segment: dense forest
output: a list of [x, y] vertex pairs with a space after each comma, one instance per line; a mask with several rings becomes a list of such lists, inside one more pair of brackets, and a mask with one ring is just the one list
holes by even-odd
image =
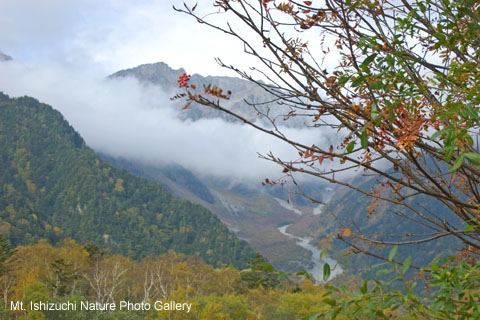
[[52, 245], [65, 238], [71, 238], [82, 244], [90, 243], [98, 245], [108, 253], [120, 253], [130, 258], [140, 259], [148, 255], [165, 253], [170, 250], [190, 255], [199, 254], [207, 263], [217, 266], [233, 265], [240, 268], [255, 254], [247, 243], [238, 239], [208, 210], [190, 202], [173, 197], [160, 185], [137, 177], [122, 169], [117, 169], [98, 158], [60, 114], [49, 106], [27, 97], [12, 99], [0, 92], [0, 195], [0, 234], [10, 241], [13, 246], [29, 244], [45, 239]]
[[[412, 278], [405, 278], [405, 264], [400, 269], [393, 259], [396, 253], [391, 253], [391, 269], [380, 269], [379, 274], [391, 270], [398, 281], [404, 281], [404, 291], [390, 288], [391, 281], [360, 284], [355, 278], [338, 286], [314, 283], [307, 275], [294, 275], [275, 270], [261, 255], [257, 254], [248, 262], [248, 268], [240, 271], [232, 266], [217, 268], [205, 263], [198, 255], [189, 256], [171, 251], [161, 255], [151, 255], [140, 260], [133, 260], [121, 255], [106, 254], [97, 246], [90, 244], [82, 246], [70, 239], [63, 239], [55, 247], [42, 240], [34, 245], [18, 246], [14, 251], [4, 239], [0, 236], [0, 319], [11, 319], [88, 320], [92, 319], [105, 320], [175, 319], [222, 320], [262, 319], [266, 320], [355, 319], [478, 319], [480, 308], [478, 304], [478, 286], [480, 282], [480, 268], [458, 260], [456, 264], [433, 264], [428, 277], [423, 277], [421, 272]], [[428, 293], [422, 297], [412, 292], [418, 278], [424, 278]], [[172, 302], [183, 307], [177, 309], [168, 307]], [[92, 309], [92, 303], [98, 307]]]
[[[2, 255], [0, 261], [0, 277], [1, 289], [7, 303], [22, 301], [26, 310], [12, 311], [10, 307], [0, 309], [0, 319], [53, 319], [57, 320], [116, 319], [134, 320], [141, 319], [223, 319], [269, 319], [288, 320], [301, 318], [316, 313], [329, 311], [331, 307], [323, 301], [326, 292], [323, 287], [314, 285], [308, 278], [291, 281], [285, 273], [276, 271], [258, 254], [249, 263], [249, 269], [241, 272], [231, 266], [216, 269], [197, 256], [188, 256], [170, 251], [164, 254], [146, 257], [139, 261], [132, 260], [120, 255], [105, 255], [95, 246], [81, 246], [71, 239], [62, 240], [55, 248], [44, 241], [26, 246], [19, 246], [13, 253], [4, 240], [0, 239]], [[77, 306], [77, 310], [30, 310], [30, 302], [37, 303], [41, 301], [59, 305], [69, 302]], [[102, 304], [115, 304], [117, 308], [108, 312], [97, 310], [80, 310], [81, 302], [96, 301]], [[190, 308], [183, 310], [155, 310], [154, 304], [165, 303], [171, 301], [188, 304]], [[127, 301], [140, 305], [150, 305], [150, 310], [135, 310], [124, 308], [120, 309], [120, 301]], [[2, 298], [1, 305], [6, 302]]]

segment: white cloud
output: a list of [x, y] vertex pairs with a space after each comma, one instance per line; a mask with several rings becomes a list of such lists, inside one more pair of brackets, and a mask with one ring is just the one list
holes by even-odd
[[[176, 69], [183, 67], [191, 73], [214, 75], [233, 74], [227, 70], [219, 67], [213, 58], [218, 56], [228, 57], [227, 61], [241, 61], [246, 67], [248, 59], [241, 58], [243, 46], [232, 38], [197, 23], [195, 19], [174, 11], [172, 6], [183, 7], [183, 0], [148, 0], [132, 1], [104, 0], [100, 1], [94, 0], [1, 0], [0, 7], [0, 49], [18, 60], [34, 62], [55, 62], [64, 64], [79, 72], [101, 75], [145, 63], [164, 61]], [[199, 3], [197, 10], [214, 11], [211, 2]]]
[[[120, 156], [153, 162], [175, 162], [195, 171], [225, 177], [258, 181], [278, 174], [279, 166], [257, 158], [257, 152], [264, 153], [272, 152], [287, 161], [297, 158], [297, 152], [281, 141], [261, 133], [249, 127], [225, 122], [218, 119], [204, 119], [194, 122], [183, 122], [178, 120], [169, 100], [170, 94], [159, 92], [157, 88], [144, 88], [132, 79], [105, 81], [104, 76], [119, 70], [145, 63], [163, 61], [176, 69], [183, 67], [190, 73], [209, 75], [232, 74], [217, 65], [212, 58], [219, 56], [227, 63], [231, 63], [246, 69], [255, 63], [243, 54], [243, 46], [233, 38], [198, 23], [195, 19], [173, 11], [172, 6], [183, 7], [183, 0], [145, 0], [131, 1], [109, 0], [1, 0], [0, 6], [0, 48], [18, 62], [0, 64], [0, 89], [13, 96], [30, 95], [57, 108], [94, 149]], [[326, 143], [325, 131], [318, 130], [298, 130], [286, 129], [287, 133], [308, 145]], [[213, 13], [212, 2], [199, 2], [196, 12]], [[220, 22], [228, 18], [222, 14], [208, 16], [209, 21]], [[248, 31], [234, 24], [247, 37]]]
[[[265, 178], [279, 176], [281, 170], [277, 165], [258, 158], [257, 152], [264, 153], [272, 152], [283, 159], [293, 160], [299, 156], [296, 151], [281, 141], [242, 124], [226, 122], [220, 119], [203, 119], [192, 122], [179, 120], [176, 115], [178, 109], [172, 106], [168, 94], [159, 91], [158, 87], [143, 87], [135, 79], [120, 79], [108, 80], [72, 73], [57, 65], [34, 66], [16, 62], [0, 63], [0, 89], [12, 96], [29, 95], [51, 105], [62, 113], [65, 117], [93, 149], [117, 156], [159, 164], [175, 162], [197, 173], [210, 175], [258, 184]], [[318, 129], [285, 129], [287, 134], [308, 144], [321, 144], [327, 141]]]

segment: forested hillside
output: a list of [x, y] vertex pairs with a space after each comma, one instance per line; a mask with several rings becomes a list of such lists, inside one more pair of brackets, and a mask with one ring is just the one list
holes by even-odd
[[[378, 259], [366, 254], [349, 254], [341, 258], [344, 254], [358, 252], [347, 243], [355, 245], [361, 250], [367, 250], [377, 255], [385, 254], [389, 249], [382, 241], [386, 243], [412, 239], [414, 234], [424, 234], [426, 239], [433, 230], [418, 222], [415, 213], [403, 207], [397, 206], [382, 200], [373, 203], [371, 198], [348, 188], [338, 188], [336, 193], [324, 208], [318, 220], [311, 223], [308, 228], [313, 236], [319, 242], [330, 235], [334, 238], [339, 234], [343, 236], [343, 241], [336, 239], [332, 242], [332, 254], [338, 259], [345, 262], [345, 269], [357, 275], [372, 278], [376, 277], [376, 271], [370, 267], [378, 263]], [[421, 266], [427, 265], [437, 257], [455, 254], [462, 246], [461, 242], [453, 236], [446, 236], [433, 241], [409, 245], [398, 246], [398, 258], [402, 261], [410, 255], [412, 259], [412, 265]], [[408, 202], [412, 207], [427, 208], [425, 216], [432, 219], [438, 218], [449, 223], [459, 229], [466, 228], [462, 222], [449, 216], [449, 210], [439, 200], [420, 195], [409, 197]], [[354, 180], [354, 184], [363, 190], [373, 190], [378, 181], [368, 177], [360, 176]], [[379, 243], [361, 243], [353, 237], [346, 237], [350, 232], [363, 234], [377, 239]]]
[[239, 240], [208, 210], [191, 202], [175, 198], [159, 185], [134, 176], [125, 170], [116, 168], [100, 160], [68, 123], [64, 119], [60, 113], [32, 98], [27, 97], [12, 99], [0, 92], [0, 234], [10, 240], [13, 246], [31, 243], [44, 238], [53, 244], [69, 236], [82, 244], [92, 242], [113, 253], [121, 253], [132, 258], [141, 258], [151, 254], [160, 254], [172, 249], [180, 253], [191, 254], [198, 253], [208, 263], [218, 266], [232, 264], [242, 268], [254, 253], [247, 243]]
[[[170, 251], [166, 254], [150, 256], [137, 262], [120, 255], [101, 254], [92, 247], [82, 247], [70, 239], [62, 241], [55, 248], [44, 242], [18, 247], [13, 253], [0, 236], [0, 251], [4, 253], [0, 259], [0, 290], [4, 299], [0, 299], [0, 320], [12, 319], [101, 320], [119, 320], [162, 319], [221, 320], [260, 319], [290, 320], [303, 318], [315, 313], [331, 311], [331, 306], [323, 302], [326, 292], [322, 286], [315, 286], [309, 279], [288, 280], [285, 273], [275, 271], [259, 254], [249, 262], [249, 269], [241, 272], [233, 267], [214, 268], [195, 256], [187, 256]], [[30, 302], [37, 303], [41, 301], [65, 306], [70, 303], [69, 307], [62, 310], [39, 310], [31, 307]], [[101, 306], [114, 304], [115, 308], [107, 311], [82, 309], [82, 303], [97, 301]], [[172, 301], [186, 305], [184, 310], [158, 309]], [[9, 301], [22, 301], [27, 309], [12, 311]], [[122, 306], [122, 300], [135, 304], [135, 309]], [[3, 308], [5, 298], [7, 302], [7, 308]]]

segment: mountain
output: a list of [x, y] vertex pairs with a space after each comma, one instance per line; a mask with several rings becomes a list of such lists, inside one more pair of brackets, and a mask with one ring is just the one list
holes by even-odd
[[[231, 91], [230, 99], [222, 101], [222, 106], [239, 114], [248, 120], [253, 121], [265, 121], [264, 117], [260, 116], [257, 110], [265, 113], [268, 111], [270, 115], [274, 117], [288, 114], [290, 110], [288, 107], [274, 103], [275, 96], [266, 92], [263, 88], [251, 82], [237, 77], [217, 76], [202, 76], [197, 74], [193, 74], [190, 79], [190, 83], [195, 84], [199, 89], [210, 84], [222, 89], [225, 92]], [[153, 85], [158, 87], [172, 96], [179, 92], [177, 80], [179, 76], [186, 72], [183, 68], [175, 70], [171, 68], [166, 64], [162, 62], [150, 64], [144, 64], [137, 67], [119, 71], [109, 76], [110, 79], [115, 78], [122, 78], [129, 77], [134, 78], [146, 85]], [[188, 112], [179, 112], [178, 117], [183, 120], [187, 119], [196, 120], [203, 118], [218, 118], [230, 122], [239, 122], [239, 120], [231, 116], [220, 111], [193, 103], [188, 109]], [[292, 118], [281, 123], [285, 125], [287, 122], [289, 126], [297, 126], [303, 124], [302, 117]], [[249, 103], [258, 103], [256, 111]], [[183, 107], [182, 102], [178, 102], [179, 110]]]
[[41, 239], [54, 243], [65, 238], [72, 238], [81, 243], [92, 242], [113, 253], [118, 252], [133, 258], [140, 258], [152, 254], [164, 253], [171, 249], [184, 254], [199, 254], [206, 262], [216, 266], [232, 264], [241, 268], [255, 253], [245, 241], [240, 240], [223, 225], [217, 217], [205, 208], [188, 201], [175, 198], [159, 184], [137, 177], [123, 169], [119, 169], [101, 160], [85, 143], [78, 133], [68, 124], [60, 113], [32, 98], [26, 97], [12, 99], [0, 92], [0, 234], [10, 240], [13, 245], [32, 243]]
[[[342, 221], [352, 229], [359, 228], [365, 235], [384, 234], [428, 233], [431, 231], [405, 218], [388, 212], [399, 210], [390, 204], [380, 201], [380, 205], [375, 214], [367, 217], [367, 208], [371, 203], [371, 198], [364, 196], [348, 188], [335, 186], [333, 191], [318, 182], [302, 183], [301, 186], [305, 193], [324, 201], [332, 197], [327, 206], [319, 208], [299, 197], [293, 198], [294, 208], [285, 201], [287, 197], [285, 190], [242, 185], [231, 181], [199, 176], [175, 164], [165, 167], [155, 167], [128, 160], [109, 157], [110, 161], [146, 178], [158, 181], [178, 196], [205, 205], [212, 211], [239, 236], [248, 240], [252, 246], [272, 261], [276, 267], [290, 269], [295, 265], [306, 265], [311, 254], [296, 245], [296, 241], [280, 233], [278, 227], [289, 224], [288, 232], [298, 237], [309, 237], [318, 245], [323, 237], [335, 233], [345, 226], [337, 222]], [[272, 100], [271, 96], [253, 83], [238, 78], [192, 75], [191, 82], [197, 85], [213, 85], [232, 92], [232, 100], [225, 102], [227, 107], [251, 120], [261, 121], [256, 113], [243, 99], [260, 102]], [[175, 70], [160, 62], [117, 72], [109, 77], [132, 77], [147, 85], [157, 86], [162, 90], [173, 94], [178, 91], [176, 79], [184, 73], [184, 69]], [[443, 238], [437, 241], [417, 246], [407, 246], [399, 248], [399, 258], [413, 255], [413, 262], [420, 265], [430, 262], [438, 252], [451, 253], [461, 245], [455, 239]], [[346, 270], [355, 273], [371, 273], [370, 265], [379, 262], [364, 255], [350, 255], [347, 260], [340, 254], [336, 258], [346, 263]], [[179, 118], [194, 120], [201, 118], [219, 118], [229, 121], [236, 121], [221, 112], [200, 106], [192, 106], [185, 112], [179, 112]], [[449, 213], [447, 208], [434, 199], [423, 197], [412, 197], [412, 204], [421, 203], [439, 217], [448, 217]], [[376, 181], [362, 176], [352, 181], [356, 186], [369, 191], [375, 185]], [[347, 246], [339, 240], [334, 240], [333, 247], [334, 254], [347, 251]], [[298, 119], [286, 124], [292, 127], [302, 124]], [[274, 106], [278, 113], [285, 112], [278, 106]], [[264, 111], [274, 104], [266, 104]], [[373, 248], [377, 253], [383, 249]], [[411, 217], [412, 212], [403, 212]], [[179, 104], [178, 111], [183, 107]], [[398, 240], [393, 238], [383, 240]]]
[[298, 220], [300, 210], [311, 213], [312, 209], [300, 206], [293, 208], [282, 199], [281, 191], [277, 191], [278, 197], [272, 196], [266, 188], [236, 184], [226, 180], [221, 181], [210, 177], [198, 177], [193, 173], [178, 165], [173, 164], [161, 167], [146, 164], [126, 159], [117, 158], [103, 154], [99, 154], [103, 159], [116, 166], [124, 168], [138, 176], [160, 183], [173, 194], [180, 198], [187, 199], [206, 207], [210, 210], [241, 239], [245, 239], [256, 250], [266, 257], [273, 265], [284, 270], [299, 270], [309, 263], [311, 256], [310, 252], [298, 246], [295, 240], [286, 236], [279, 232], [278, 227], [286, 224], [290, 224]]
[[[308, 234], [319, 246], [327, 236], [333, 236], [333, 240], [330, 244], [332, 249], [329, 253], [337, 260], [341, 262], [344, 269], [350, 273], [376, 279], [376, 270], [370, 267], [381, 262], [376, 258], [362, 254], [346, 254], [349, 250], [349, 246], [344, 242], [336, 238], [336, 234], [341, 233], [340, 229], [347, 228], [378, 240], [397, 242], [403, 240], [413, 240], [408, 234], [425, 234], [427, 239], [433, 230], [414, 221], [419, 219], [411, 210], [380, 200], [375, 211], [370, 214], [367, 209], [372, 203], [372, 198], [347, 187], [337, 188], [332, 197], [322, 209], [322, 213], [314, 217], [306, 217], [290, 228], [290, 232], [303, 235]], [[404, 261], [408, 256], [412, 256], [412, 265], [419, 266], [425, 266], [433, 261], [436, 257], [454, 254], [462, 245], [460, 240], [452, 236], [447, 236], [432, 241], [420, 244], [399, 246], [396, 258], [400, 261]], [[451, 212], [443, 203], [431, 197], [417, 195], [407, 200], [410, 205], [419, 209], [427, 218], [447, 221], [456, 229], [463, 229], [466, 225], [458, 219], [454, 218]], [[378, 188], [378, 180], [372, 176], [357, 176], [351, 183], [359, 189], [370, 191]], [[357, 242], [351, 238], [345, 237], [345, 239], [376, 254], [387, 256], [391, 246], [371, 245]]]
[[[312, 203], [291, 194], [295, 208], [287, 203], [289, 194], [279, 187], [275, 188], [261, 186], [261, 177], [255, 185], [248, 185], [226, 178], [221, 179], [192, 172], [175, 163], [167, 165], [154, 165], [128, 159], [121, 159], [112, 155], [103, 154], [102, 157], [113, 164], [124, 168], [139, 176], [159, 182], [177, 196], [205, 206], [217, 215], [237, 236], [248, 241], [252, 247], [262, 253], [278, 268], [289, 270], [300, 270], [310, 262], [312, 253], [297, 245], [296, 240], [281, 233], [278, 228], [284, 225], [296, 222], [302, 214], [311, 215], [314, 209]], [[232, 92], [230, 99], [222, 102], [225, 107], [235, 111], [251, 121], [265, 121], [252, 106], [244, 101], [257, 102], [273, 101], [274, 97], [257, 85], [249, 81], [232, 77], [202, 76], [194, 73], [189, 81], [199, 87], [210, 84]], [[182, 69], [174, 70], [162, 61], [116, 72], [107, 78], [111, 79], [128, 77], [136, 79], [146, 86], [153, 86], [172, 96], [179, 92], [177, 78], [186, 71]], [[194, 121], [205, 118], [215, 118], [230, 122], [240, 122], [236, 119], [219, 111], [193, 103], [188, 109], [182, 112], [182, 102], [177, 102], [178, 117], [182, 120]], [[256, 106], [265, 113], [271, 107], [270, 114], [288, 114], [289, 108], [271, 103]], [[310, 183], [309, 187], [320, 199], [325, 192], [325, 187], [317, 183]], [[302, 116], [286, 122], [291, 128], [301, 124]]]
[[0, 50], [0, 61], [8, 61], [13, 60], [12, 57], [9, 56], [5, 54]]

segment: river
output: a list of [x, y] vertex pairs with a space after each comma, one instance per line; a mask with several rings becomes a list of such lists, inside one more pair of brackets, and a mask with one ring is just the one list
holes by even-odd
[[328, 257], [320, 259], [320, 255], [321, 251], [314, 245], [310, 244], [311, 239], [306, 237], [302, 238], [288, 233], [286, 230], [291, 225], [285, 225], [278, 228], [281, 233], [289, 237], [297, 240], [297, 245], [311, 252], [312, 254], [310, 263], [305, 267], [306, 271], [318, 282], [323, 282], [323, 268], [325, 262], [329, 264], [331, 268], [331, 274], [329, 280], [342, 273], [343, 271], [340, 265], [334, 260]]

